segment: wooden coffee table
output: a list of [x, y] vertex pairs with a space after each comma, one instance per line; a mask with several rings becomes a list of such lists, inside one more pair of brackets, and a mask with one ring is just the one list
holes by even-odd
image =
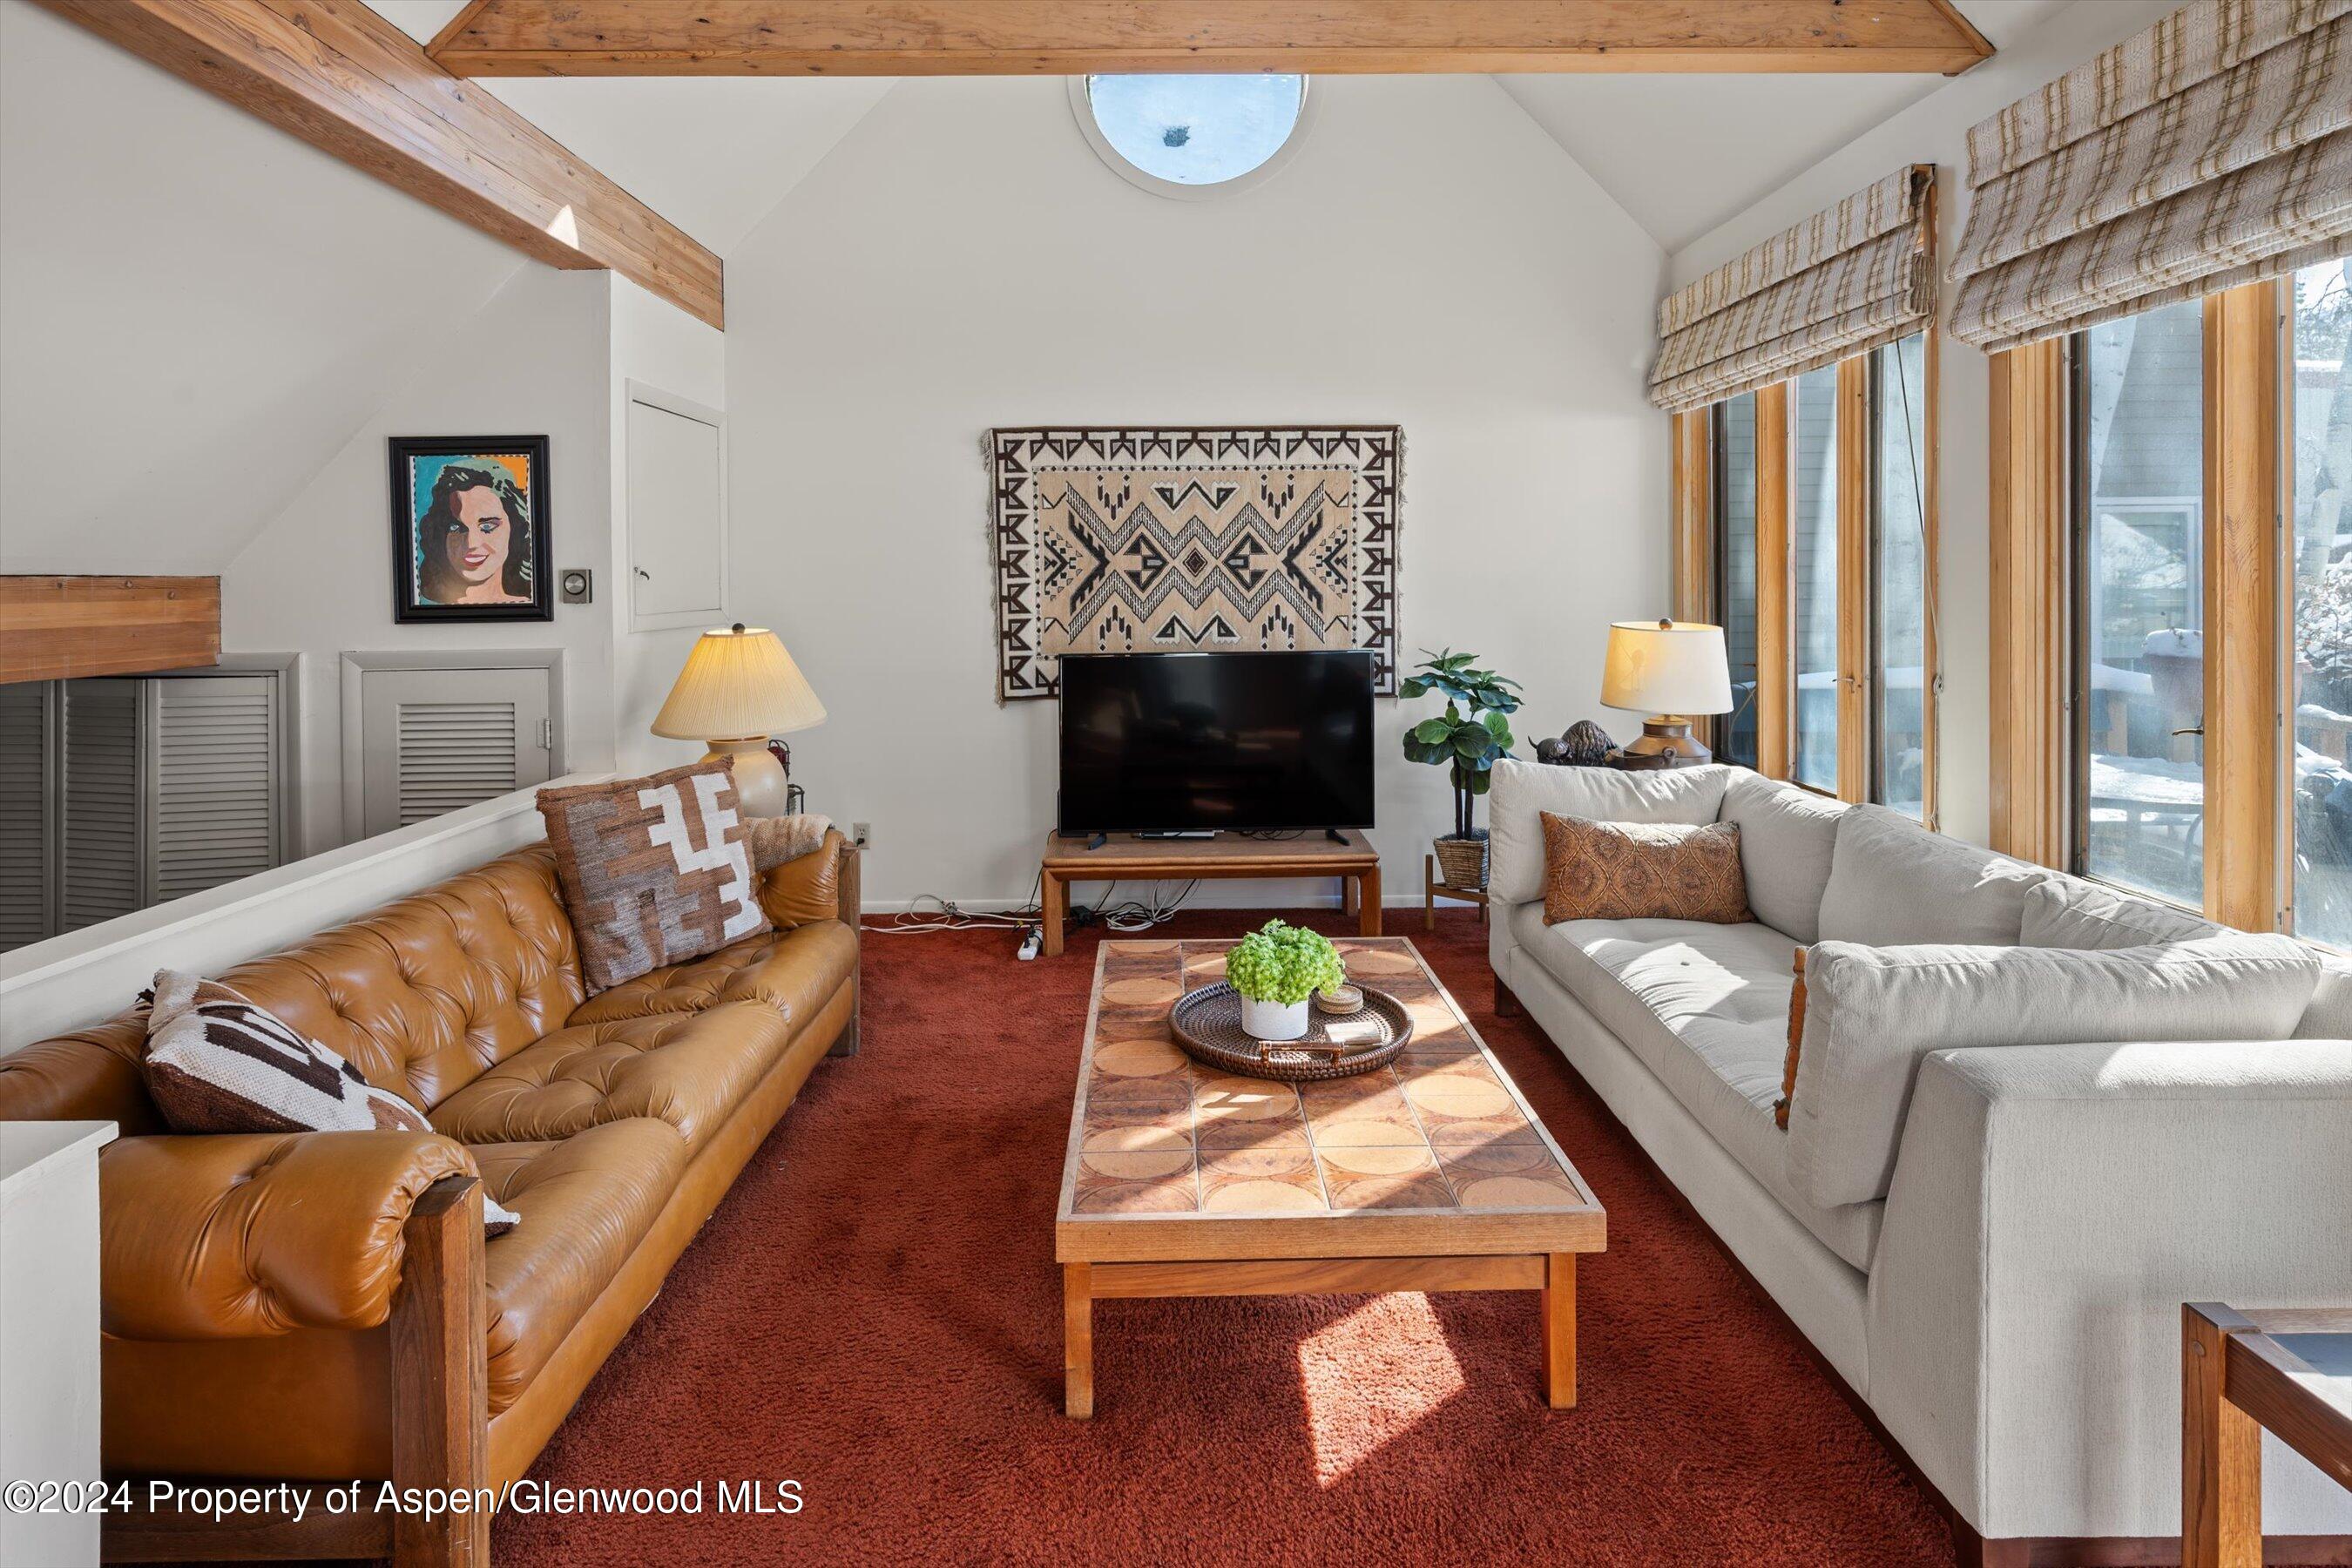
[[1100, 944], [1056, 1221], [1056, 1258], [1065, 1268], [1066, 1412], [1078, 1418], [1093, 1414], [1092, 1301], [1109, 1298], [1496, 1289], [1540, 1291], [1543, 1386], [1552, 1408], [1575, 1404], [1575, 1258], [1605, 1249], [1606, 1213], [1407, 938], [1339, 939], [1351, 977], [1397, 994], [1413, 1012], [1415, 1038], [1391, 1066], [1349, 1079], [1298, 1087], [1224, 1074], [1190, 1061], [1171, 1040], [1168, 1013], [1182, 991], [1222, 980], [1227, 942], [1118, 941]]

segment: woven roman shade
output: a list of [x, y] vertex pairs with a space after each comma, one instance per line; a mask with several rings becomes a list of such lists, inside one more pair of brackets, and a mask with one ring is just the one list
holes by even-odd
[[1992, 353], [2290, 271], [2341, 254], [2352, 239], [2352, 0], [2198, 0], [1973, 128], [1969, 139], [1971, 209], [1950, 273], [1959, 288], [1951, 320], [1954, 336]]
[[1650, 400], [1668, 412], [1684, 412], [1795, 376], [1901, 338], [1927, 325], [1934, 311], [1933, 166], [1914, 165], [1896, 172], [1759, 245], [1664, 300], [1659, 309], [1660, 353], [1650, 379]]

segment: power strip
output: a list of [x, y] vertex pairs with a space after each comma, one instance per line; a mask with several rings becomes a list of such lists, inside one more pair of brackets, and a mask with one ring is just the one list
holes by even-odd
[[1020, 961], [1032, 961], [1038, 957], [1042, 947], [1042, 928], [1034, 923], [1024, 926], [1022, 937], [1016, 954]]

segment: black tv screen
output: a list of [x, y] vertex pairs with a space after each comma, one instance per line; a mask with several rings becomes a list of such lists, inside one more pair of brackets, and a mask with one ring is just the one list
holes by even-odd
[[1063, 833], [1314, 829], [1373, 826], [1370, 652], [1066, 655], [1061, 658], [1059, 827]]

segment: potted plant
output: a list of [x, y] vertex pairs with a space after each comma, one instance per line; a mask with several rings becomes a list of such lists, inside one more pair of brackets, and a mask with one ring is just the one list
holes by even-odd
[[1493, 762], [1509, 756], [1514, 740], [1506, 716], [1520, 706], [1517, 683], [1475, 665], [1476, 655], [1447, 650], [1425, 658], [1402, 684], [1399, 694], [1410, 700], [1435, 691], [1448, 698], [1444, 714], [1416, 722], [1403, 736], [1403, 751], [1409, 761], [1448, 767], [1454, 797], [1454, 832], [1434, 840], [1435, 852], [1448, 887], [1484, 889], [1487, 881], [1487, 834], [1474, 822], [1474, 798], [1487, 793]]
[[1309, 998], [1318, 990], [1345, 983], [1345, 967], [1335, 947], [1321, 934], [1276, 919], [1246, 936], [1227, 953], [1226, 978], [1242, 998], [1242, 1025], [1251, 1037], [1269, 1041], [1296, 1040], [1307, 1034]]

